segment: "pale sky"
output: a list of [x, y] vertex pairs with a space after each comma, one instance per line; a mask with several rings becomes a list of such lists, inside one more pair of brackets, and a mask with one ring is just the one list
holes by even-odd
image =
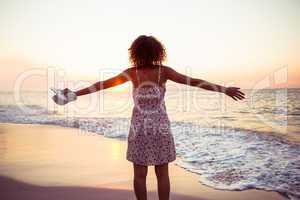
[[[65, 70], [66, 79], [99, 80], [99, 70], [108, 68], [116, 70], [122, 70], [129, 66], [128, 59], [128, 49], [132, 41], [141, 34], [152, 35], [158, 38], [165, 45], [168, 55], [168, 61], [164, 63], [183, 73], [188, 69], [190, 75], [213, 82], [220, 83], [232, 82], [243, 88], [252, 88], [268, 76], [272, 79], [274, 73], [283, 67], [287, 67], [288, 76], [287, 83], [277, 85], [272, 83], [272, 87], [300, 87], [300, 0], [294, 0], [174, 0], [170, 1], [156, 0], [147, 1], [135, 0], [105, 1], [91, 0], [0, 0], [0, 65], [1, 71], [0, 90], [12, 90], [15, 81], [24, 71], [32, 69], [47, 69], [50, 65]], [[27, 89], [46, 89], [43, 78], [30, 77], [25, 83]]]

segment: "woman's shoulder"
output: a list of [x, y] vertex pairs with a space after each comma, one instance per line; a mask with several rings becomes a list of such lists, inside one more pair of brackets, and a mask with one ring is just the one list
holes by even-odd
[[161, 65], [162, 69], [164, 70], [168, 70], [173, 69], [169, 66], [165, 65]]
[[172, 67], [165, 65], [161, 65], [161, 71], [163, 74], [167, 74], [171, 72], [173, 69]]
[[126, 68], [123, 72], [124, 73], [130, 73], [135, 70], [136, 70], [136, 67], [134, 66], [130, 66]]

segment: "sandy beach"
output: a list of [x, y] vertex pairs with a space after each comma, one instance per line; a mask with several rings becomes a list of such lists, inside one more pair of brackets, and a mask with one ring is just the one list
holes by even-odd
[[[0, 198], [5, 200], [18, 199], [39, 200], [46, 199], [70, 199], [74, 200], [81, 199], [100, 199], [104, 200], [109, 199], [135, 199], [133, 191], [132, 180], [133, 173], [131, 163], [126, 160], [126, 141], [109, 138], [91, 133], [81, 132], [77, 129], [57, 127], [59, 126], [37, 125], [5, 124], [0, 124]], [[277, 193], [253, 189], [244, 191], [230, 191], [218, 190], [205, 186], [198, 181], [199, 177], [198, 175], [188, 172], [172, 163], [170, 167], [171, 191], [171, 199], [203, 199], [217, 200], [221, 199], [228, 200], [256, 200], [260, 199], [269, 200], [280, 200], [285, 198]], [[156, 192], [156, 181], [153, 167], [150, 167], [147, 181], [147, 185], [149, 192], [149, 199], [158, 199]]]

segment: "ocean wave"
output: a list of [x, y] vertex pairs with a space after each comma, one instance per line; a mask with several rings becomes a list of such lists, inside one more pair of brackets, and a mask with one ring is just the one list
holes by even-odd
[[[193, 122], [175, 121], [170, 124], [175, 140], [176, 149], [178, 157], [177, 164], [189, 171], [199, 174], [200, 181], [207, 185], [218, 189], [235, 190], [243, 190], [252, 188], [276, 191], [280, 193], [295, 199], [300, 197], [300, 145], [289, 142], [272, 134], [250, 130], [224, 127], [225, 128], [207, 127], [203, 127]], [[128, 135], [130, 120], [129, 118], [109, 118], [67, 117], [48, 110], [42, 107], [30, 105], [27, 110], [16, 106], [0, 106], [0, 122], [12, 123], [35, 124], [46, 124], [77, 128], [80, 130], [101, 134], [107, 137], [126, 139]]]

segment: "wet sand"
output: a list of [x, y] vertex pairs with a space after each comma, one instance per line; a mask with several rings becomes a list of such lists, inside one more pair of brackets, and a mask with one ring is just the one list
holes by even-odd
[[[132, 168], [132, 164], [126, 160], [126, 141], [122, 141], [117, 139], [113, 139], [91, 133], [82, 132], [77, 129], [59, 127], [55, 126], [39, 125], [0, 124], [0, 198], [8, 200], [13, 199], [20, 199], [37, 200], [70, 199], [74, 200], [81, 199], [99, 199], [103, 200], [107, 199], [134, 199], [132, 180], [133, 173]], [[280, 200], [285, 198], [277, 193], [260, 190], [232, 191], [217, 190], [206, 186], [198, 182], [198, 175], [188, 172], [172, 163], [170, 167], [171, 191], [171, 199], [203, 199], [217, 200], [221, 199], [230, 200], [255, 200], [259, 199], [270, 200]], [[150, 167], [147, 181], [147, 185], [149, 192], [149, 199], [157, 199], [156, 188], [156, 181], [153, 167]]]

